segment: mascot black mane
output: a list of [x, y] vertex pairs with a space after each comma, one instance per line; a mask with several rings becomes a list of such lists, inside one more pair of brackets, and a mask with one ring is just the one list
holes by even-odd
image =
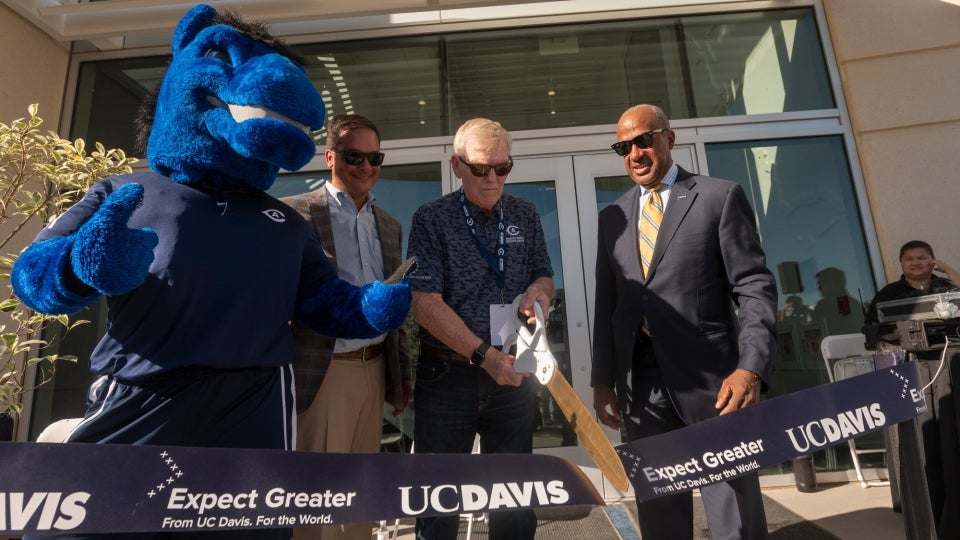
[[297, 171], [314, 156], [316, 149], [309, 132], [321, 128], [326, 115], [320, 95], [288, 50], [260, 26], [200, 5], [186, 13], [172, 36], [173, 59], [147, 113], [142, 134], [151, 171], [107, 178], [94, 185], [82, 200], [44, 229], [18, 259], [10, 276], [15, 293], [30, 308], [48, 314], [72, 313], [105, 297], [109, 308], [106, 333], [89, 359], [94, 378], [85, 419], [69, 436], [68, 442], [279, 448], [292, 448], [294, 409], [290, 366], [294, 357], [290, 322], [295, 318], [321, 334], [346, 338], [373, 337], [403, 323], [411, 296], [406, 284], [375, 283], [359, 288], [338, 279], [318, 240], [298, 213], [264, 192], [272, 185], [280, 168]]

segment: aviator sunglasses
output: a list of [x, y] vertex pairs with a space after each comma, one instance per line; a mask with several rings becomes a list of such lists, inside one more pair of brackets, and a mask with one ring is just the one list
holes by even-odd
[[471, 164], [461, 157], [457, 156], [458, 160], [466, 166], [474, 176], [481, 177], [486, 177], [492, 168], [497, 176], [505, 176], [512, 170], [513, 164], [512, 157], [508, 161], [504, 163], [494, 165], [486, 164]]
[[659, 128], [661, 129], [654, 130], [640, 134], [631, 140], [622, 141], [612, 144], [611, 147], [619, 156], [627, 156], [631, 151], [632, 146], [635, 145], [639, 148], [644, 149], [650, 148], [653, 144], [654, 135], [670, 130], [666, 128]]
[[335, 150], [335, 153], [342, 155], [347, 164], [356, 166], [361, 165], [365, 157], [372, 167], [379, 166], [384, 162], [385, 154], [381, 152], [372, 152], [366, 153], [354, 150]]

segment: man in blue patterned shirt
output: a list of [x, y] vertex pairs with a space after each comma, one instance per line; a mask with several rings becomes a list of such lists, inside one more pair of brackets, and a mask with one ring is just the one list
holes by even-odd
[[[514, 357], [499, 347], [503, 341], [497, 329], [514, 315], [510, 304], [521, 294], [520, 311], [532, 317], [534, 301], [547, 313], [554, 294], [553, 274], [538, 213], [531, 202], [502, 193], [504, 184], [512, 166], [510, 135], [498, 122], [480, 118], [465, 122], [455, 135], [452, 167], [463, 188], [420, 207], [413, 217], [407, 254], [418, 258], [419, 269], [409, 282], [413, 294], [412, 313], [420, 328], [421, 346], [415, 386], [415, 447], [417, 453], [470, 453], [477, 433], [482, 453], [531, 453], [534, 415], [534, 380], [513, 370]], [[490, 514], [490, 538], [532, 540], [536, 529], [536, 517], [531, 509]], [[417, 539], [445, 540], [457, 538], [458, 515], [417, 520]]]

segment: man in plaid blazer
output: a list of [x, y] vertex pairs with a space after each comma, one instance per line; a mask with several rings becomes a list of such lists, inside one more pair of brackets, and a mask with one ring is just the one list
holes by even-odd
[[[396, 415], [407, 406], [411, 387], [411, 369], [407, 340], [403, 327], [371, 340], [328, 338], [294, 323], [296, 354], [294, 366], [297, 408], [297, 449], [301, 451], [373, 453], [379, 452], [383, 418], [383, 401], [390, 402]], [[380, 152], [380, 135], [374, 124], [361, 115], [338, 115], [329, 122], [325, 154], [326, 161], [331, 170], [331, 179], [312, 192], [283, 199], [312, 225], [340, 278], [357, 285], [383, 280], [394, 272], [402, 262], [402, 230], [399, 222], [374, 204], [375, 199], [370, 192], [378, 179], [384, 154]], [[370, 539], [371, 524], [354, 524], [313, 528], [296, 528], [293, 535], [297, 539]]]

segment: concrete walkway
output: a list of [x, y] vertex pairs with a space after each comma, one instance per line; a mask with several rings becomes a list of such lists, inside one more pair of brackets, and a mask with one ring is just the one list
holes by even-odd
[[[821, 485], [815, 493], [802, 493], [794, 488], [770, 487], [762, 489], [765, 498], [781, 508], [770, 508], [767, 513], [772, 539], [808, 539], [813, 526], [822, 531], [816, 538], [835, 538], [841, 540], [905, 540], [902, 515], [893, 511], [889, 487], [883, 486], [863, 488], [856, 482]], [[536, 540], [636, 540], [635, 507], [632, 500], [608, 501], [608, 507], [557, 508], [541, 515]], [[396, 540], [415, 540], [412, 520], [403, 520], [396, 528]], [[695, 523], [696, 539], [709, 539], [698, 498], [694, 495], [698, 516]], [[470, 540], [488, 540], [486, 523], [481, 520], [471, 524]], [[392, 540], [394, 524], [390, 522], [383, 538]], [[466, 521], [462, 520], [460, 538], [466, 540]]]
[[905, 531], [901, 514], [893, 511], [889, 486], [882, 486], [862, 488], [857, 481], [845, 484], [821, 485], [819, 491], [812, 493], [802, 493], [793, 488], [765, 488], [762, 493], [807, 521], [843, 540], [905, 540]]

